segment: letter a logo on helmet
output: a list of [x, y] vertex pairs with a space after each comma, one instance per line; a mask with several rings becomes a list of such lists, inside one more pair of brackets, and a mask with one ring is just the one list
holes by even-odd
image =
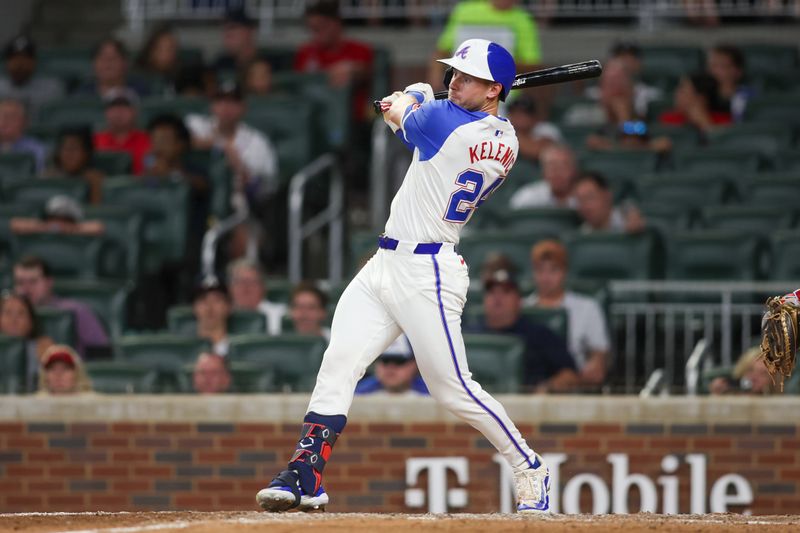
[[470, 39], [460, 44], [452, 58], [440, 60], [438, 61], [451, 67], [446, 72], [444, 81], [445, 87], [449, 86], [453, 74], [452, 69], [458, 70], [466, 74], [482, 79], [496, 82], [501, 84], [503, 88], [499, 100], [505, 100], [516, 76], [516, 66], [512, 55], [499, 44], [483, 39]]

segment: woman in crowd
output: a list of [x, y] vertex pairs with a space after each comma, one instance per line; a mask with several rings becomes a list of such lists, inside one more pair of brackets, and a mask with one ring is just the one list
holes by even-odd
[[170, 26], [165, 25], [158, 28], [149, 36], [136, 60], [136, 66], [139, 73], [155, 79], [174, 89], [180, 67], [178, 39]]
[[26, 339], [27, 362], [26, 389], [30, 391], [35, 389], [40, 361], [48, 348], [53, 345], [53, 340], [44, 335], [40, 334], [35, 310], [28, 299], [10, 292], [3, 292], [0, 298], [0, 333], [7, 336], [20, 337]]
[[101, 202], [103, 173], [92, 166], [94, 151], [91, 131], [87, 128], [64, 128], [59, 135], [54, 155], [53, 167], [48, 174], [55, 177], [72, 177], [85, 180], [90, 188], [90, 202], [96, 204]]

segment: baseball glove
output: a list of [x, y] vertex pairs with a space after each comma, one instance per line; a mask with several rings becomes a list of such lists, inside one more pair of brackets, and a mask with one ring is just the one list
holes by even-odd
[[766, 312], [762, 321], [761, 357], [774, 381], [777, 373], [782, 392], [783, 390], [783, 381], [790, 376], [795, 367], [798, 342], [798, 319], [800, 315], [800, 305], [794, 293], [783, 297], [773, 297], [768, 299], [766, 303]]

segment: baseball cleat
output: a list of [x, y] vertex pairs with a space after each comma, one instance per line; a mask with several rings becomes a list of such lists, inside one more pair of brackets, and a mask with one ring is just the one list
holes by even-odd
[[540, 465], [537, 469], [531, 468], [515, 473], [515, 483], [517, 498], [517, 512], [529, 514], [549, 513], [549, 500], [550, 480], [549, 471], [547, 467], [539, 457]]
[[299, 479], [295, 471], [287, 471], [282, 472], [271, 482], [270, 486], [258, 492], [256, 496], [257, 503], [265, 510], [271, 512], [282, 512], [294, 509], [305, 512], [317, 510], [324, 510], [325, 506], [329, 501], [329, 497], [321, 485], [314, 495], [306, 494], [299, 485]]

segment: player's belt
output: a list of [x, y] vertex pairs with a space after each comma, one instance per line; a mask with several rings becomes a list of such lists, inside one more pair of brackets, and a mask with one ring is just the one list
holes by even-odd
[[[414, 254], [430, 255], [437, 254], [441, 251], [444, 243], [417, 243], [412, 250]], [[383, 249], [392, 250], [397, 250], [401, 243], [399, 240], [384, 236], [378, 236], [378, 247]]]

